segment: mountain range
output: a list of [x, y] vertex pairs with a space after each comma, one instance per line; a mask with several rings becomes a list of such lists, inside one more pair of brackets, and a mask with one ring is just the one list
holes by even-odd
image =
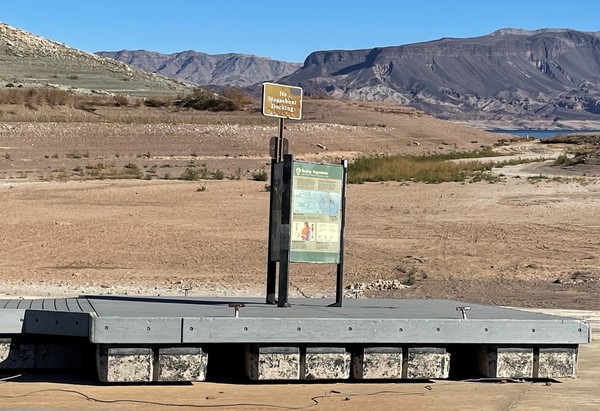
[[468, 121], [511, 123], [539, 121], [559, 126], [566, 121], [600, 121], [600, 32], [583, 32], [565, 29], [544, 29], [538, 30], [502, 29], [488, 35], [472, 38], [444, 38], [434, 41], [399, 46], [357, 50], [315, 51], [307, 57], [302, 66], [250, 56], [228, 54], [213, 56], [192, 52], [169, 55], [143, 51], [102, 52], [98, 53], [152, 72], [202, 85], [218, 85], [249, 86], [252, 91], [260, 88], [251, 84], [272, 81], [303, 87], [306, 95], [358, 100], [377, 100], [409, 105], [441, 118]]
[[267, 58], [241, 54], [210, 55], [193, 51], [165, 54], [145, 50], [87, 53], [4, 24], [0, 23], [0, 86], [22, 86], [43, 85], [62, 88], [81, 93], [90, 92], [139, 95], [176, 94], [189, 91], [195, 86], [212, 86], [218, 89], [227, 86], [242, 87], [257, 93], [262, 82], [271, 81], [302, 87], [306, 96], [360, 100], [375, 100], [408, 105], [445, 119], [492, 124], [497, 123], [511, 123], [517, 126], [527, 123], [542, 122], [544, 126], [563, 127], [566, 122], [576, 121], [600, 124], [600, 32], [584, 32], [567, 29], [546, 29], [536, 30], [502, 29], [487, 35], [471, 38], [444, 38], [434, 41], [373, 49], [317, 51], [310, 54], [302, 64], [278, 61]]
[[245, 87], [261, 82], [276, 80], [291, 74], [301, 67], [301, 63], [292, 63], [274, 60], [267, 58], [235, 53], [212, 55], [194, 51], [188, 51], [172, 54], [163, 54], [156, 52], [141, 50], [134, 51], [123, 50], [114, 52], [98, 52], [97, 55], [114, 59], [150, 72], [162, 75], [166, 77], [177, 79], [200, 86], [214, 86]]
[[542, 119], [557, 122], [564, 120], [600, 120], [600, 32], [589, 33], [567, 30], [546, 29], [533, 31], [504, 29], [485, 36], [464, 39], [446, 38], [435, 41], [401, 46], [349, 51], [321, 51], [310, 54], [301, 69], [279, 81], [284, 83], [302, 86], [308, 94], [325, 93], [333, 97], [340, 98], [392, 101], [412, 106], [440, 117], [463, 120], [499, 120], [507, 118]]

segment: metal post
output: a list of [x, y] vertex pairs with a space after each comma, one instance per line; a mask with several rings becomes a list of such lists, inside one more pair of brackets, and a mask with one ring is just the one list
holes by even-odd
[[271, 190], [270, 191], [268, 236], [267, 267], [266, 296], [266, 304], [275, 304], [276, 277], [277, 275], [277, 262], [272, 260], [272, 238], [274, 226], [273, 216], [274, 200], [275, 202], [274, 191], [274, 171], [276, 159], [272, 158], [271, 162], [270, 183]]
[[280, 249], [279, 272], [279, 289], [277, 303], [277, 307], [289, 307], [288, 299], [289, 277], [289, 264], [291, 240], [290, 236], [291, 204], [291, 187], [293, 155], [284, 155], [283, 178], [282, 206], [281, 217], [281, 234]]
[[339, 253], [340, 253], [339, 261], [337, 265], [336, 288], [336, 302], [331, 306], [341, 307], [343, 299], [343, 275], [344, 253], [345, 222], [346, 202], [347, 173], [347, 160], [342, 160], [341, 164], [343, 168], [342, 188], [341, 209], [340, 245]]
[[283, 160], [283, 141], [284, 119], [280, 117], [279, 122], [279, 128], [278, 137], [275, 142], [274, 155], [271, 160], [270, 181], [269, 223], [268, 232], [267, 270], [266, 293], [266, 304], [275, 304], [276, 302], [275, 296], [277, 277], [277, 262], [272, 260], [272, 239], [274, 222], [273, 221], [273, 211], [275, 198], [274, 195], [274, 184], [275, 186], [274, 171], [275, 165]]
[[283, 155], [284, 157], [283, 148], [283, 138], [284, 122], [284, 118], [280, 118], [279, 121], [279, 130], [278, 143], [276, 148], [277, 158], [277, 162], [283, 161]]

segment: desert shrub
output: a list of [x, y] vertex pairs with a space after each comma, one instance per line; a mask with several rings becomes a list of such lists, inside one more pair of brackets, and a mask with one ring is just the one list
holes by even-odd
[[242, 174], [242, 169], [240, 168], [238, 168], [233, 175], [230, 176], [230, 180], [241, 180]]
[[11, 88], [6, 90], [2, 90], [0, 93], [0, 104], [16, 104], [20, 105], [25, 103], [25, 94], [22, 89], [15, 89]]
[[201, 175], [199, 171], [192, 167], [188, 166], [183, 172], [180, 177], [180, 179], [187, 181], [196, 181], [200, 179]]
[[232, 111], [236, 110], [236, 105], [232, 100], [218, 95], [209, 90], [205, 89], [197, 88], [192, 93], [185, 96], [178, 103], [184, 107], [191, 108], [198, 110], [219, 111]]
[[67, 153], [67, 158], [71, 158], [76, 159], [83, 157], [88, 157], [91, 155], [88, 153], [82, 153], [78, 150], [74, 150]]
[[148, 107], [171, 107], [173, 104], [173, 100], [171, 97], [163, 96], [150, 96], [144, 99], [144, 105]]
[[230, 100], [235, 106], [237, 110], [241, 110], [246, 106], [252, 104], [252, 100], [250, 96], [241, 90], [236, 88], [228, 87], [223, 90], [221, 94], [223, 98]]
[[568, 166], [573, 165], [573, 163], [572, 159], [568, 156], [564, 154], [561, 154], [554, 162], [553, 164], [556, 166]]
[[263, 168], [259, 169], [261, 170], [252, 173], [252, 176], [253, 180], [258, 181], [263, 181], [263, 182], [268, 180], [268, 172]]
[[69, 91], [50, 88], [21, 88], [19, 89], [11, 89], [0, 91], [0, 103], [5, 104], [23, 104], [31, 108], [44, 104], [47, 104], [51, 106], [74, 106], [76, 102], [76, 98]]
[[49, 89], [44, 89], [43, 93], [45, 102], [52, 106], [74, 106], [75, 102], [75, 98], [72, 94], [65, 90]]
[[129, 102], [128, 96], [120, 94], [118, 95], [116, 95], [113, 97], [114, 101], [114, 105], [117, 107], [124, 107], [128, 106]]
[[224, 173], [222, 170], [218, 169], [212, 173], [212, 178], [216, 180], [223, 180], [224, 178]]
[[35, 109], [38, 106], [43, 102], [43, 98], [40, 93], [38, 89], [32, 89], [27, 89], [25, 92], [25, 106], [31, 109]]
[[124, 171], [125, 176], [128, 176], [132, 178], [142, 178], [143, 174], [138, 165], [131, 163], [129, 163], [124, 166]]
[[114, 106], [115, 102], [114, 98], [110, 96], [105, 96], [95, 95], [82, 97], [77, 99], [75, 103], [75, 107], [81, 109], [93, 109], [88, 111], [93, 111], [94, 107], [107, 107]]

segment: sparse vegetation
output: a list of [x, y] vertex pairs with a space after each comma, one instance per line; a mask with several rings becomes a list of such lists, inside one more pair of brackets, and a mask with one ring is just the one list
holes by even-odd
[[240, 110], [247, 106], [252, 104], [253, 102], [249, 95], [238, 89], [230, 87], [224, 89], [222, 93], [222, 97], [229, 100], [234, 103], [236, 110]]
[[409, 181], [430, 183], [457, 182], [468, 180], [473, 181], [485, 180], [489, 182], [499, 181], [498, 177], [488, 172], [493, 168], [545, 160], [541, 159], [514, 159], [502, 162], [487, 162], [473, 161], [455, 162], [447, 160], [468, 159], [473, 159], [498, 155], [489, 148], [479, 150], [441, 154], [414, 156], [403, 155], [389, 156], [361, 157], [349, 164], [348, 171], [348, 182], [353, 183], [362, 183], [366, 181]]
[[212, 178], [216, 180], [223, 180], [224, 178], [224, 173], [222, 170], [218, 169], [212, 173]]
[[263, 182], [268, 180], [268, 173], [265, 168], [261, 168], [261, 169], [252, 173], [252, 179], [256, 181], [261, 181]]
[[561, 154], [554, 162], [553, 165], [558, 166], [569, 166], [573, 164], [573, 162], [570, 157], [565, 154]]
[[581, 185], [586, 185], [591, 183], [587, 178], [583, 177], [569, 177], [555, 176], [551, 177], [543, 174], [539, 174], [539, 175], [527, 177], [527, 181], [533, 184], [544, 182], [567, 183], [573, 183]]
[[230, 180], [241, 180], [242, 174], [242, 169], [238, 167], [238, 168], [233, 175], [230, 176]]
[[0, 104], [17, 105], [24, 105], [31, 108], [45, 104], [52, 106], [73, 106], [76, 100], [75, 96], [67, 91], [50, 88], [10, 88], [5, 90], [0, 90]]
[[177, 102], [180, 105], [187, 108], [192, 108], [197, 110], [220, 111], [234, 111], [240, 108], [235, 102], [226, 97], [217, 94], [209, 90], [198, 88], [191, 93], [185, 96]]
[[129, 99], [127, 96], [120, 94], [114, 96], [114, 105], [117, 107], [125, 107], [129, 105]]
[[83, 157], [85, 158], [89, 158], [89, 152], [83, 153], [77, 150], [74, 150], [66, 154], [66, 157], [72, 159], [79, 159]]
[[124, 166], [123, 173], [124, 173], [123, 177], [126, 178], [142, 178], [143, 174], [138, 165], [133, 163], [129, 163]]
[[180, 179], [187, 181], [195, 181], [200, 180], [201, 175], [199, 171], [194, 168], [190, 166], [188, 166], [181, 175]]
[[144, 105], [148, 107], [172, 107], [173, 105], [173, 98], [166, 96], [149, 96], [143, 100]]

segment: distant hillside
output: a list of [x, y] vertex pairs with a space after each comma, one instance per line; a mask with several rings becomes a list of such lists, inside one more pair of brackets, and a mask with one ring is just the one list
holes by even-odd
[[192, 51], [188, 51], [172, 54], [163, 54], [155, 52], [142, 50], [135, 51], [123, 50], [115, 52], [97, 52], [98, 55], [114, 59], [150, 72], [185, 81], [197, 85], [203, 86], [207, 85], [241, 87], [267, 81], [273, 81], [285, 76], [289, 75], [301, 67], [301, 63], [292, 63], [274, 60], [250, 55], [238, 54], [225, 54], [213, 55]]
[[148, 51], [99, 52], [96, 56], [0, 23], [0, 87], [42, 85], [84, 93], [92, 92], [137, 95], [179, 94], [191, 90], [193, 86], [244, 87], [250, 92], [259, 93], [259, 84], [268, 80], [303, 87], [307, 95], [346, 99], [386, 101], [409, 105], [441, 118], [483, 124], [510, 124], [514, 127], [568, 127], [567, 123], [578, 121], [582, 128], [597, 128], [600, 123], [600, 32], [582, 32], [566, 29], [546, 29], [531, 31], [516, 29], [502, 29], [488, 35], [468, 39], [445, 38], [435, 41], [400, 46], [348, 51], [319, 51], [309, 54], [303, 65], [238, 54], [211, 55], [190, 51], [167, 55]]
[[302, 86], [309, 95], [325, 94], [333, 97], [366, 100], [392, 101], [412, 106], [442, 118], [472, 121], [476, 120], [513, 121], [518, 119], [531, 120], [541, 119], [554, 122], [566, 120], [600, 120], [600, 33], [590, 33], [567, 30], [548, 29], [533, 31], [504, 29], [481, 37], [463, 39], [445, 38], [435, 41], [401, 46], [349, 51], [317, 51], [308, 56], [300, 70], [278, 81], [289, 84]]
[[155, 95], [164, 94], [174, 95], [193, 89], [190, 85], [132, 67], [120, 62], [78, 50], [57, 42], [51, 41], [5, 24], [0, 23], [0, 87], [11, 86], [48, 86], [83, 93], [91, 92], [136, 95]]

